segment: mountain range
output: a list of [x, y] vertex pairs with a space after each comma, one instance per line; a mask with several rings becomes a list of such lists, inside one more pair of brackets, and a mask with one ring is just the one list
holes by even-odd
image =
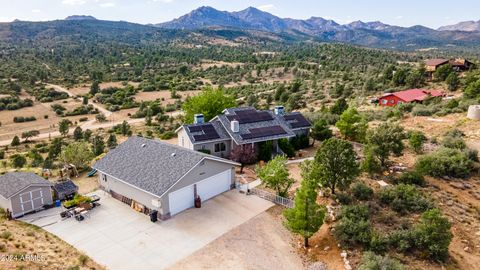
[[234, 12], [222, 11], [207, 6], [203, 6], [189, 13], [171, 21], [158, 24], [154, 26], [170, 29], [195, 30], [209, 28], [228, 28], [256, 30], [274, 33], [286, 33], [294, 35], [302, 34], [323, 41], [333, 41], [351, 43], [368, 46], [396, 48], [403, 47], [454, 46], [475, 46], [480, 39], [479, 22], [466, 22], [451, 26], [445, 26], [436, 30], [420, 25], [409, 27], [403, 27], [386, 24], [378, 21], [368, 22], [357, 21], [346, 24], [340, 24], [332, 20], [328, 20], [320, 17], [312, 17], [305, 20], [286, 18], [281, 18], [253, 7]]
[[196, 38], [199, 34], [207, 38], [220, 38], [238, 41], [240, 37], [246, 37], [252, 40], [291, 42], [305, 41], [314, 42], [339, 42], [374, 47], [412, 50], [411, 49], [438, 47], [452, 48], [459, 47], [479, 48], [480, 42], [480, 22], [465, 22], [450, 26], [445, 26], [435, 30], [421, 25], [409, 27], [402, 27], [383, 23], [378, 21], [368, 22], [357, 21], [346, 24], [340, 24], [334, 21], [315, 16], [305, 20], [279, 17], [253, 7], [234, 12], [222, 11], [209, 7], [203, 6], [174, 20], [158, 24], [144, 25], [122, 21], [118, 22], [99, 20], [91, 16], [77, 15], [70, 16], [63, 20], [40, 22], [15, 21], [10, 23], [0, 23], [0, 41], [17, 42], [15, 41], [27, 42], [41, 39], [49, 44], [59, 37], [66, 38], [74, 42], [82, 37], [120, 40], [124, 42], [140, 42], [144, 40], [158, 42], [167, 42], [181, 38]]
[[480, 20], [478, 21], [467, 21], [458, 23], [453, 25], [445, 26], [438, 28], [439, 31], [458, 31], [475, 32], [479, 32], [480, 30]]

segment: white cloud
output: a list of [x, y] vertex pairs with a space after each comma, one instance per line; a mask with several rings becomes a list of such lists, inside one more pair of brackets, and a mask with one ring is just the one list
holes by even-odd
[[106, 8], [110, 7], [114, 7], [116, 4], [113, 2], [105, 2], [107, 3], [103, 3], [98, 6]]
[[395, 19], [399, 20], [403, 19], [403, 16], [401, 15], [397, 16], [396, 15]]
[[34, 9], [30, 12], [35, 13], [39, 13], [42, 11], [38, 9]]
[[258, 9], [264, 11], [270, 11], [276, 9], [275, 5], [273, 4], [266, 4], [258, 6], [257, 7]]
[[81, 5], [86, 4], [86, 0], [63, 0], [62, 3], [62, 4], [69, 5]]

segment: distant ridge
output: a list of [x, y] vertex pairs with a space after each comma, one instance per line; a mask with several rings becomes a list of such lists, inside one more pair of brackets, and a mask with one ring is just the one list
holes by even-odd
[[480, 30], [480, 20], [478, 21], [467, 21], [458, 23], [453, 25], [443, 26], [437, 29], [440, 31], [458, 31], [475, 32], [479, 32]]
[[72, 20], [70, 21], [77, 20], [98, 20], [94, 17], [89, 15], [72, 15], [67, 17], [66, 16], [65, 20]]

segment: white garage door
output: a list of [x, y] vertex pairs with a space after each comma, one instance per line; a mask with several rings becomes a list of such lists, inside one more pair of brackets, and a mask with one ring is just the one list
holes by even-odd
[[197, 185], [197, 193], [200, 197], [203, 202], [226, 191], [230, 190], [231, 182], [231, 171], [230, 169], [223, 172], [201, 181]]
[[186, 209], [190, 208], [194, 206], [194, 189], [193, 185], [191, 185], [178, 190], [173, 192], [169, 194], [169, 203], [170, 213], [172, 216]]
[[[200, 197], [203, 202], [213, 197], [226, 191], [230, 190], [231, 180], [231, 169], [225, 171], [208, 178], [197, 183], [197, 193]], [[190, 185], [179, 190], [173, 192], [169, 194], [169, 203], [170, 213], [172, 216], [182, 211], [194, 206], [194, 185]]]
[[23, 193], [19, 195], [20, 199], [20, 205], [23, 212], [18, 214], [22, 215], [20, 214], [25, 214], [34, 210], [41, 208], [44, 204], [43, 194], [42, 189], [38, 189]]

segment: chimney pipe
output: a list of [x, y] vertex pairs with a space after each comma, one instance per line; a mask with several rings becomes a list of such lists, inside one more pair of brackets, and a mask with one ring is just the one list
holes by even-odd
[[274, 111], [275, 115], [283, 115], [284, 113], [284, 106], [275, 106]]
[[195, 114], [194, 117], [194, 124], [203, 124], [204, 122], [204, 115], [202, 114]]

